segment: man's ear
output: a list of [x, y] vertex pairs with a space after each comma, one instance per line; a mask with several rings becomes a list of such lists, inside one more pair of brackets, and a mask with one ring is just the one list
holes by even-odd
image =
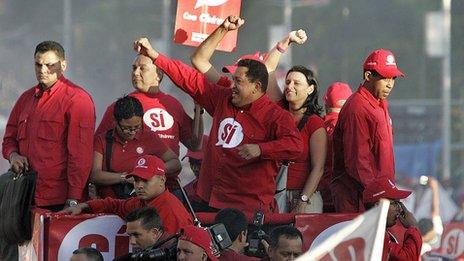
[[64, 72], [66, 71], [67, 67], [67, 62], [68, 61], [64, 60], [60, 62], [61, 67], [61, 71]]
[[262, 91], [261, 86], [262, 88], [262, 83], [258, 81], [256, 81], [254, 85], [255, 87], [255, 88], [253, 92], [254, 93], [256, 92], [261, 93]]
[[371, 81], [373, 76], [372, 72], [370, 71], [365, 71], [364, 74], [364, 80], [367, 81]]

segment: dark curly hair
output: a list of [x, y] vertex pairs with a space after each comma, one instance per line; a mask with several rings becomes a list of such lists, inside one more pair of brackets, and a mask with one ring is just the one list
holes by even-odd
[[116, 102], [114, 106], [114, 110], [113, 114], [114, 118], [117, 122], [121, 121], [123, 119], [129, 119], [135, 116], [142, 117], [143, 117], [144, 114], [142, 105], [139, 100], [133, 97], [129, 96], [126, 95], [126, 96], [119, 98]]
[[[299, 109], [306, 108], [305, 114], [311, 115], [315, 114], [322, 117], [323, 110], [322, 106], [318, 104], [319, 94], [319, 86], [317, 80], [313, 71], [301, 65], [297, 65], [292, 67], [287, 73], [286, 78], [290, 72], [297, 72], [301, 73], [305, 76], [306, 80], [309, 85], [314, 85], [314, 89], [312, 93], [307, 97], [303, 104]], [[285, 98], [283, 102], [285, 107], [288, 111], [289, 107], [289, 103]]]

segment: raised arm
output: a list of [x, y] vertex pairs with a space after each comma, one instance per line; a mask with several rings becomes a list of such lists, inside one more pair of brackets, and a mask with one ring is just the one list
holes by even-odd
[[289, 47], [291, 43], [295, 43], [301, 45], [305, 43], [307, 39], [307, 36], [305, 31], [301, 29], [295, 31], [291, 31], [290, 33], [277, 43], [275, 47], [270, 50], [265, 60], [265, 64], [270, 75], [267, 91], [267, 94], [271, 100], [275, 101], [279, 101], [283, 96], [282, 91], [278, 85], [277, 80], [274, 73], [278, 65], [281, 58], [282, 54], [284, 54]]
[[237, 30], [240, 26], [244, 24], [244, 20], [237, 16], [230, 16], [225, 19], [223, 23], [218, 27], [197, 47], [195, 51], [191, 57], [191, 62], [194, 68], [205, 75], [210, 82], [215, 83], [219, 80], [221, 76], [219, 72], [214, 68], [210, 62], [210, 60], [214, 52], [218, 45], [221, 41], [226, 35], [230, 31]]

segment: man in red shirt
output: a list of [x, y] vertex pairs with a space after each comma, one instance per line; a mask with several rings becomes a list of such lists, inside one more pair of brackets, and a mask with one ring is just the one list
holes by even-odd
[[38, 84], [22, 94], [13, 108], [7, 124], [3, 141], [2, 153], [4, 158], [9, 160], [13, 171], [18, 173], [30, 168], [36, 171], [38, 176], [36, 185], [35, 200], [36, 205], [55, 211], [61, 210], [65, 204], [69, 206], [77, 204], [82, 198], [92, 164], [92, 144], [95, 121], [95, 113], [94, 104], [89, 94], [83, 89], [65, 78], [63, 74], [67, 67], [64, 49], [59, 43], [52, 41], [46, 41], [37, 45], [35, 52], [35, 71]]
[[393, 147], [392, 122], [388, 112], [388, 103], [386, 99], [390, 93], [394, 85], [396, 77], [405, 75], [398, 68], [393, 53], [387, 50], [379, 49], [371, 53], [364, 62], [364, 81], [359, 88], [347, 101], [341, 110], [338, 121], [333, 134], [333, 175], [331, 187], [336, 212], [364, 212], [362, 194], [367, 185], [375, 179], [382, 177], [386, 177], [394, 181], [395, 178]]
[[319, 189], [323, 198], [324, 212], [334, 212], [333, 199], [330, 190], [330, 183], [332, 178], [333, 166], [333, 132], [337, 123], [340, 110], [346, 101], [352, 94], [351, 88], [348, 84], [341, 82], [335, 82], [329, 86], [323, 98], [325, 106], [326, 114], [324, 118], [324, 123], [328, 136], [327, 156], [324, 169], [324, 173], [319, 183]]
[[[156, 136], [160, 139], [179, 156], [179, 141], [189, 149], [196, 150], [200, 144], [203, 133], [203, 125], [199, 123], [200, 129], [193, 132], [194, 125], [193, 121], [184, 110], [180, 102], [170, 95], [166, 94], [160, 90], [159, 86], [163, 78], [163, 72], [153, 64], [151, 59], [143, 55], [138, 55], [132, 66], [132, 84], [135, 90], [128, 95], [136, 98], [142, 103], [144, 112], [143, 121], [145, 127], [143, 131]], [[99, 135], [104, 134], [115, 126], [113, 117], [114, 103], [109, 105], [96, 131], [95, 135]], [[177, 196], [180, 196], [179, 188], [176, 180], [177, 176], [168, 176], [167, 183], [168, 188]]]
[[116, 214], [123, 218], [130, 212], [138, 208], [149, 206], [155, 208], [160, 216], [166, 233], [171, 234], [178, 232], [182, 226], [193, 224], [192, 218], [180, 201], [166, 189], [165, 184], [166, 179], [165, 174], [164, 162], [155, 156], [147, 155], [139, 158], [136, 165], [133, 170], [127, 177], [134, 177], [134, 186], [137, 197], [122, 200], [110, 198], [93, 200], [88, 201], [66, 209], [63, 211], [75, 215], [82, 213], [83, 211], [93, 213], [107, 213]]
[[214, 255], [213, 250], [212, 241], [209, 232], [205, 228], [193, 226], [187, 226], [182, 229], [182, 234], [178, 240], [177, 249], [177, 261], [218, 261], [217, 257]]
[[[211, 115], [213, 119], [209, 142], [206, 148], [197, 188], [198, 196], [211, 207], [217, 209], [232, 207], [251, 214], [258, 209], [267, 212], [275, 211], [274, 195], [276, 186], [275, 179], [277, 172], [277, 161], [296, 158], [302, 150], [301, 138], [290, 114], [271, 101], [265, 94], [268, 78], [267, 70], [264, 64], [255, 60], [245, 59], [240, 61], [233, 77], [234, 83], [232, 88], [208, 82], [203, 74], [177, 60], [172, 60], [154, 50], [146, 38], [135, 40], [134, 47], [139, 53], [146, 55], [152, 59], [156, 65], [168, 75], [174, 83], [185, 91]], [[227, 30], [223, 23], [219, 28], [225, 34]]]
[[[367, 211], [378, 203], [381, 198], [385, 198], [390, 200], [390, 205], [387, 216], [385, 237], [383, 251], [382, 260], [419, 260], [422, 246], [422, 238], [420, 232], [417, 228], [417, 222], [413, 215], [399, 200], [406, 198], [411, 194], [411, 191], [402, 190], [398, 189], [390, 179], [384, 177], [375, 180], [369, 184], [363, 192], [364, 203]], [[393, 234], [388, 230], [396, 224], [397, 224], [397, 220], [405, 229], [403, 242], [400, 244]]]

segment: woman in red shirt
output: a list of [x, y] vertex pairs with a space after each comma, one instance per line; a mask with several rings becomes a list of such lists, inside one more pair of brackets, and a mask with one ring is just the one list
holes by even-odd
[[[287, 190], [289, 194], [290, 208], [293, 212], [300, 213], [322, 213], [322, 199], [318, 187], [319, 182], [323, 174], [327, 148], [327, 133], [324, 127], [324, 122], [322, 118], [322, 108], [318, 103], [318, 83], [312, 71], [303, 66], [294, 66], [286, 73], [285, 86], [283, 95], [285, 99], [281, 100], [280, 104], [291, 113], [300, 130], [300, 133], [304, 142], [304, 148], [303, 152], [298, 159], [290, 163], [288, 170]], [[304, 125], [299, 125], [303, 119]]]

